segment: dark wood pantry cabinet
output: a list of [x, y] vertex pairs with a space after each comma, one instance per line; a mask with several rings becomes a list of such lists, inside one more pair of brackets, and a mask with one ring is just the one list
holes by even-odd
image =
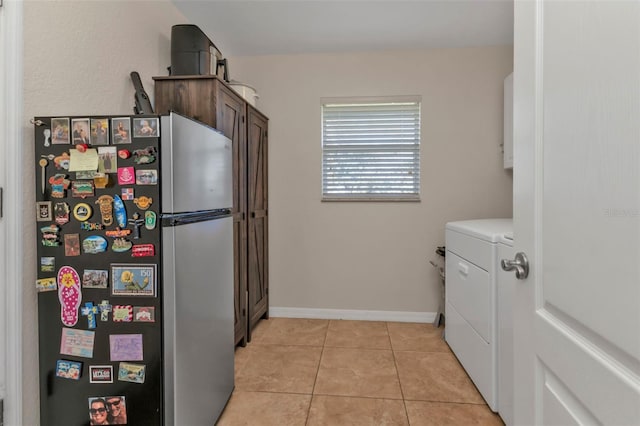
[[251, 331], [260, 319], [268, 316], [268, 224], [267, 220], [268, 194], [267, 176], [268, 170], [267, 152], [268, 140], [268, 119], [258, 111], [250, 105], [247, 105], [247, 174], [248, 186], [247, 209], [249, 213], [248, 224], [248, 314], [248, 339], [251, 340]]
[[233, 141], [233, 203], [234, 233], [235, 343], [244, 346], [251, 338], [251, 330], [261, 318], [268, 318], [268, 203], [267, 160], [268, 118], [250, 105], [223, 81], [212, 75], [155, 77], [155, 110], [159, 115], [174, 111], [199, 120], [219, 130]]

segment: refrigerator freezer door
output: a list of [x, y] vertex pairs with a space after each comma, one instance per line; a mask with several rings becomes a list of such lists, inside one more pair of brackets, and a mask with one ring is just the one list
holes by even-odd
[[161, 147], [162, 211], [167, 213], [188, 212], [232, 207], [232, 141], [213, 128], [196, 121], [172, 112], [169, 116], [161, 116], [162, 124]]
[[233, 221], [232, 217], [163, 228], [163, 284], [165, 371], [165, 425], [212, 425], [218, 419], [230, 396], [234, 386], [233, 235], [232, 229]]

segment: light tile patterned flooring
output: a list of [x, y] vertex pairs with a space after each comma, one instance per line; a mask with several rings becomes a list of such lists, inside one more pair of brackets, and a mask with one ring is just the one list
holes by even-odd
[[501, 419], [491, 411], [441, 336], [441, 330], [427, 324], [334, 320], [272, 318], [260, 322], [254, 332], [252, 340], [245, 348], [236, 348], [235, 390], [219, 422], [218, 426], [382, 426], [409, 425], [413, 426], [436, 425], [503, 425]]

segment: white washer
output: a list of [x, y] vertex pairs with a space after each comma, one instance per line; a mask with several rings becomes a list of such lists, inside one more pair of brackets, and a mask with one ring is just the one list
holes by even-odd
[[503, 235], [513, 233], [513, 219], [481, 219], [475, 220], [452, 222], [446, 224], [446, 301], [445, 306], [446, 328], [446, 340], [489, 406], [494, 411], [498, 411], [498, 383], [497, 282], [497, 272], [499, 267], [498, 244]]

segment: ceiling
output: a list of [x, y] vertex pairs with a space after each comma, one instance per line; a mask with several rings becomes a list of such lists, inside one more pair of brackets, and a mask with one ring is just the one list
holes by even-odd
[[224, 56], [241, 56], [385, 50], [502, 45], [513, 44], [513, 0], [377, 0], [286, 0], [172, 0], [188, 21], [203, 30]]

